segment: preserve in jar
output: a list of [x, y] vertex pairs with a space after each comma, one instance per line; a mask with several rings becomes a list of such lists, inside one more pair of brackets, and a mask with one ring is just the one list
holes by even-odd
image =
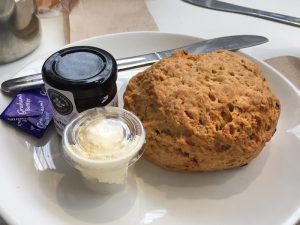
[[45, 85], [45, 88], [51, 104], [53, 112], [54, 123], [59, 134], [61, 135], [66, 125], [76, 116], [81, 112], [91, 108], [109, 105], [113, 106], [117, 106], [117, 87], [116, 83], [117, 77], [117, 63], [113, 56], [108, 52], [100, 48], [89, 46], [76, 46], [63, 49], [51, 55], [44, 63], [42, 69], [42, 74]]

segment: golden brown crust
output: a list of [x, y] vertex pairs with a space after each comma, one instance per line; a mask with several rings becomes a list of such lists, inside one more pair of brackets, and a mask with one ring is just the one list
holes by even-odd
[[205, 54], [192, 55], [182, 51], [177, 51], [172, 56], [160, 61], [131, 79], [124, 95], [125, 108], [136, 114], [143, 122], [147, 135], [145, 150], [145, 156], [151, 161], [165, 168], [181, 171], [210, 171], [237, 167], [246, 164], [258, 155], [276, 130], [276, 126], [280, 111], [279, 101], [271, 92], [266, 81], [258, 67], [247, 59], [235, 53], [224, 51], [217, 51]]

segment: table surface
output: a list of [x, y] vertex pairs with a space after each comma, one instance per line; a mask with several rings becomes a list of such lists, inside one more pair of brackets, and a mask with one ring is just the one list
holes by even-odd
[[[296, 27], [248, 16], [212, 10], [198, 7], [186, 3], [180, 0], [145, 0], [149, 10], [153, 17], [160, 31], [165, 32], [176, 33], [207, 38], [212, 38], [222, 36], [242, 34], [248, 34], [261, 35], [266, 37], [270, 40], [267, 44], [245, 49], [246, 53], [263, 60], [278, 56], [286, 55], [295, 56], [300, 58], [300, 27]], [[0, 83], [12, 76], [26, 65], [43, 55], [56, 50], [66, 44], [63, 31], [62, 22], [62, 17], [43, 18], [41, 19], [42, 27], [42, 40], [40, 45], [34, 52], [19, 60], [5, 65], [0, 65]], [[300, 0], [263, 0], [265, 1], [257, 0], [246, 1], [238, 0], [225, 0], [228, 2], [240, 5], [284, 14], [297, 17], [300, 17]]]

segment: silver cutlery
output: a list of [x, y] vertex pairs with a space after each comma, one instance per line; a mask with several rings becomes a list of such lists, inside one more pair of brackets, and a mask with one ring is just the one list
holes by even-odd
[[300, 27], [300, 18], [290, 16], [261, 10], [245, 7], [232, 4], [220, 1], [214, 0], [182, 0], [184, 1], [191, 4], [206, 8], [236, 13], [253, 16], [278, 22]]
[[[238, 35], [234, 36], [230, 36], [211, 39], [198, 42], [193, 44], [178, 48], [169, 50], [151, 53], [143, 55], [117, 59], [118, 71], [122, 71], [134, 68], [150, 65], [154, 63], [163, 58], [170, 56], [174, 50], [183, 49], [193, 54], [203, 53], [213, 51], [218, 49], [235, 51], [236, 50], [261, 44], [268, 42], [268, 39], [262, 36], [250, 35]], [[1, 88], [4, 93], [15, 93], [22, 90], [38, 88], [43, 86], [42, 74], [38, 73], [8, 80], [3, 82], [1, 85]]]

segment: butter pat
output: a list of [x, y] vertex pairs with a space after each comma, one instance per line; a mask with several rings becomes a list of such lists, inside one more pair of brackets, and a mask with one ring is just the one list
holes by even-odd
[[75, 168], [79, 170], [84, 177], [89, 180], [96, 180], [101, 183], [118, 184], [123, 183], [127, 173], [127, 169], [129, 165], [140, 157], [140, 150], [145, 140], [145, 132], [141, 122], [135, 115], [123, 109], [115, 107], [107, 106], [108, 107], [95, 108], [88, 110], [80, 114], [67, 125], [63, 134], [63, 147], [65, 155]]
[[78, 139], [78, 143], [80, 147], [75, 149], [79, 154], [85, 155], [85, 157], [92, 159], [107, 160], [120, 157], [120, 156], [125, 154], [129, 150], [127, 147], [128, 141], [124, 135], [125, 132], [130, 132], [127, 126], [124, 122], [114, 119], [108, 119], [99, 116], [95, 118], [87, 124], [79, 128], [77, 133]]

